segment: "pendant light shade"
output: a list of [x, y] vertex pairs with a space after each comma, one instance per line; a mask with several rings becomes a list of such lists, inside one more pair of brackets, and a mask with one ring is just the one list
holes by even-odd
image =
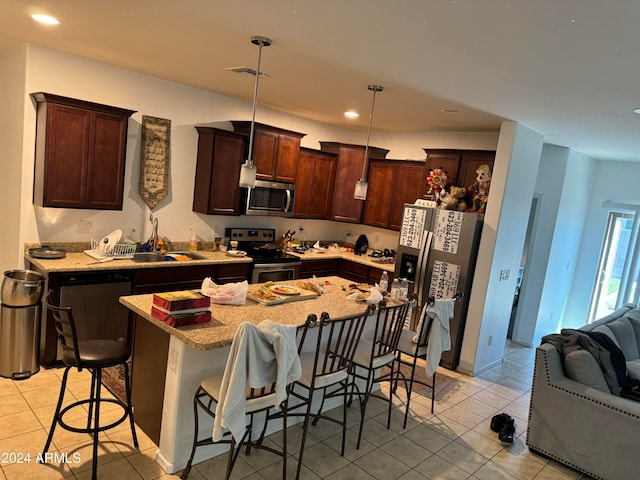
[[372, 123], [374, 111], [376, 94], [383, 91], [385, 87], [378, 85], [369, 85], [367, 89], [373, 92], [372, 104], [369, 122], [367, 142], [366, 143], [364, 157], [362, 174], [360, 179], [356, 184], [354, 192], [354, 199], [365, 200], [367, 195], [368, 184], [366, 180], [366, 174], [368, 158], [368, 152], [372, 127]]
[[272, 42], [270, 38], [259, 36], [253, 36], [251, 39], [251, 43], [259, 46], [258, 62], [255, 77], [255, 81], [253, 101], [253, 111], [250, 131], [248, 155], [247, 159], [241, 168], [240, 174], [239, 187], [250, 188], [255, 187], [256, 177], [256, 168], [253, 161], [253, 149], [256, 111], [259, 80], [261, 74], [260, 70], [261, 60], [262, 48], [270, 46]]

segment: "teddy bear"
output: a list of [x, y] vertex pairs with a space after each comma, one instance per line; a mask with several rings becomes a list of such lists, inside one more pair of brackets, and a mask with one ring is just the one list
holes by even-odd
[[491, 182], [491, 171], [489, 165], [485, 164], [479, 166], [476, 172], [476, 182], [469, 187], [468, 190], [469, 197], [471, 201], [471, 207], [470, 211], [478, 213], [484, 213], [485, 211], [487, 201]]
[[440, 197], [441, 202], [439, 208], [447, 210], [455, 210], [463, 212], [467, 210], [467, 204], [465, 199], [466, 195], [466, 189], [463, 187], [454, 186], [450, 186]]

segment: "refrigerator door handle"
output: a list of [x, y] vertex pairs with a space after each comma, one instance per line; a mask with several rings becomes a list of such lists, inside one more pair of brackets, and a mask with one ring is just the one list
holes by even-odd
[[426, 275], [427, 263], [432, 237], [432, 232], [425, 230], [422, 235], [422, 247], [419, 255], [416, 270], [417, 268], [416, 277], [416, 291], [418, 298], [419, 306], [422, 306], [425, 296], [424, 292]]

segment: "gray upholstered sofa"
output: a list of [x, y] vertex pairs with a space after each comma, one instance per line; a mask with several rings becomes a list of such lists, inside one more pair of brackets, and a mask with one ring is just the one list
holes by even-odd
[[[612, 392], [595, 358], [586, 350], [571, 353], [563, 359], [557, 348], [547, 342], [537, 347], [526, 443], [530, 450], [551, 458], [596, 478], [610, 480], [640, 478], [640, 402], [617, 395]], [[640, 309], [631, 304], [627, 304], [610, 315], [579, 329], [605, 333], [614, 339], [625, 355], [628, 374], [637, 378], [636, 372], [640, 373]]]

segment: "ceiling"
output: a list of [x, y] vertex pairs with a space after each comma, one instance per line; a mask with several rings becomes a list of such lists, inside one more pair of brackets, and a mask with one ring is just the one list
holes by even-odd
[[[376, 98], [373, 131], [497, 131], [503, 120], [517, 121], [544, 135], [545, 142], [568, 147], [598, 159], [640, 161], [640, 116], [631, 112], [640, 105], [640, 3], [636, 0], [333, 0], [132, 0], [89, 1], [85, 0], [1, 0], [0, 5], [0, 52], [23, 41], [76, 54], [250, 102], [253, 96], [254, 78], [225, 71], [227, 67], [246, 66], [256, 69], [259, 49], [249, 41], [254, 34], [269, 37], [274, 44], [263, 49], [261, 70], [271, 76], [260, 81], [259, 105], [348, 129], [367, 130], [371, 105], [370, 83], [386, 87]], [[56, 27], [42, 27], [27, 16], [37, 11], [56, 15], [63, 23]], [[342, 113], [350, 108], [361, 112], [358, 120], [347, 120]]]

